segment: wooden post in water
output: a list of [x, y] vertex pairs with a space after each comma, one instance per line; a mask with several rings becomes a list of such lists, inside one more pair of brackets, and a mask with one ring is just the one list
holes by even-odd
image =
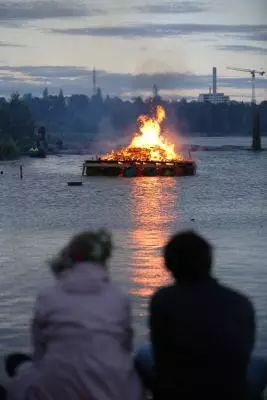
[[252, 150], [256, 152], [259, 151], [261, 151], [261, 141], [260, 122], [260, 118], [259, 111], [258, 107], [254, 106], [253, 109], [253, 116], [252, 114], [253, 122], [253, 131], [252, 146]]
[[21, 164], [20, 167], [20, 179], [23, 179], [23, 168]]

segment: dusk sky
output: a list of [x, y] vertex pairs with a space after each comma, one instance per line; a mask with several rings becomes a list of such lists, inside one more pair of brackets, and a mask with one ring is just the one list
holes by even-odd
[[[234, 99], [248, 101], [251, 97], [251, 85], [249, 73], [226, 70], [227, 66], [267, 70], [267, 0], [198, 0], [192, 1], [142, 0], [83, 0], [0, 0], [0, 96], [7, 96], [16, 91], [23, 93], [31, 92], [35, 95], [41, 95], [44, 87], [47, 87], [50, 93], [57, 93], [61, 87], [65, 95], [76, 93], [92, 94], [92, 67], [97, 69], [97, 84], [102, 90], [104, 95], [118, 95], [128, 97], [150, 94], [154, 83], [158, 84], [163, 97], [197, 96], [199, 92], [208, 92], [212, 82], [211, 71], [214, 65], [218, 70], [218, 90], [229, 95]], [[267, 78], [259, 77], [257, 81], [257, 101], [267, 99]]]

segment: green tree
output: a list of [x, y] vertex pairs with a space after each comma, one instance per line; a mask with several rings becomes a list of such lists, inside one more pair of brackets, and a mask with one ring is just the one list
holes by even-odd
[[44, 88], [43, 93], [43, 99], [47, 99], [49, 95], [48, 93], [48, 89], [46, 88]]
[[9, 101], [2, 101], [0, 104], [0, 137], [4, 138], [8, 137], [13, 139], [15, 143], [19, 148], [24, 147], [26, 142], [28, 142], [32, 139], [34, 132], [34, 122], [29, 108], [26, 103], [25, 99], [21, 99], [19, 93], [13, 93]]
[[13, 160], [19, 158], [20, 152], [17, 146], [12, 137], [8, 136], [0, 139], [0, 159], [1, 161], [6, 160]]

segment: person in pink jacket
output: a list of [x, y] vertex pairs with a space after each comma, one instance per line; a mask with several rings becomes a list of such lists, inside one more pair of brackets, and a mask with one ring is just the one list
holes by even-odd
[[32, 362], [21, 364], [9, 387], [9, 399], [17, 400], [138, 400], [143, 397], [142, 388], [134, 366], [132, 354], [132, 342], [131, 309], [129, 300], [110, 280], [107, 266], [107, 262], [111, 255], [112, 245], [110, 235], [104, 231], [89, 232], [76, 235], [70, 242], [50, 264], [52, 270], [56, 278], [54, 285], [50, 288], [43, 291], [37, 298], [32, 326], [33, 342], [34, 349]]

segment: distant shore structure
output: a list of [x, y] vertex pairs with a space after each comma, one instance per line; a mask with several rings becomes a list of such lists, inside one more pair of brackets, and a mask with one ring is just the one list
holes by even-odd
[[217, 68], [213, 66], [212, 73], [212, 92], [210, 88], [209, 93], [200, 93], [198, 97], [198, 101], [202, 103], [207, 102], [214, 104], [224, 103], [228, 103], [230, 100], [229, 96], [227, 96], [223, 93], [218, 93], [217, 90]]
[[254, 152], [258, 152], [262, 150], [261, 139], [260, 120], [260, 115], [259, 110], [254, 104], [253, 111], [253, 122], [252, 141], [252, 149]]

